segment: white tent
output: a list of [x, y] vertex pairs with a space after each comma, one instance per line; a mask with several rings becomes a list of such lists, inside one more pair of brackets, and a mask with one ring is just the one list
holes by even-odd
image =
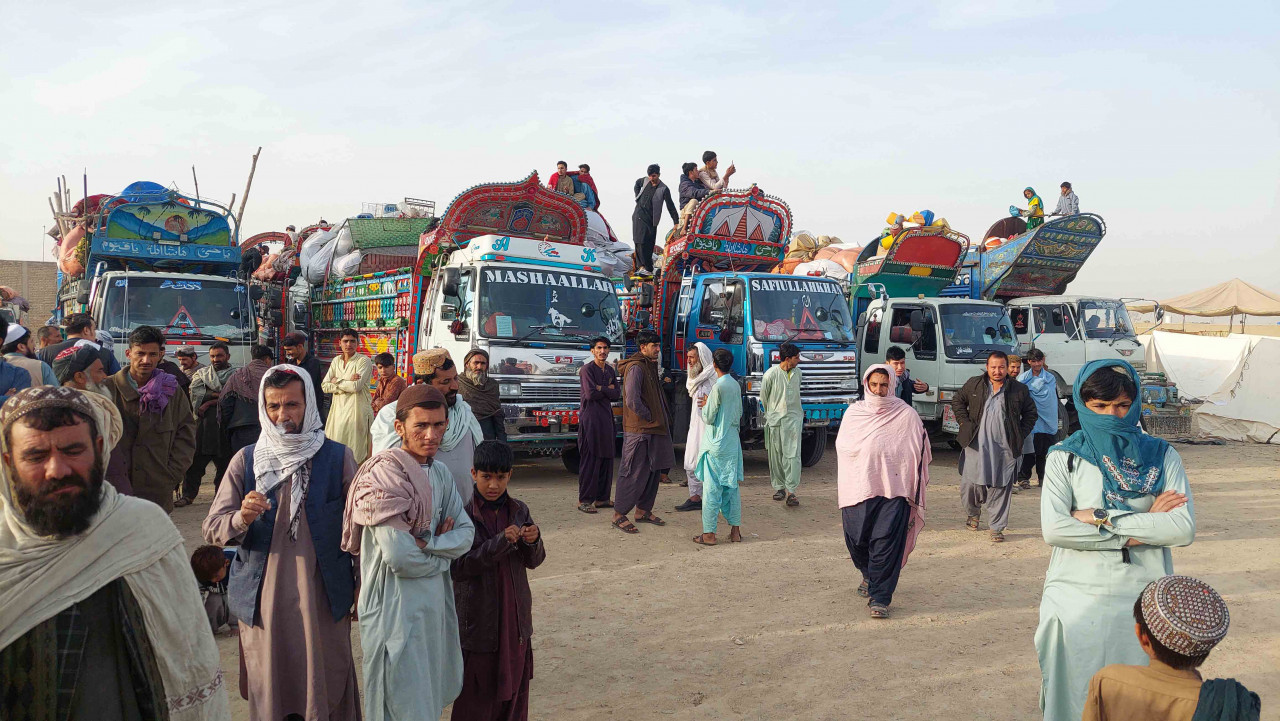
[[1222, 382], [1219, 388], [1207, 398], [1207, 402], [1196, 409], [1194, 419], [1197, 430], [1202, 434], [1230, 440], [1280, 444], [1280, 338], [1259, 337], [1251, 348]]
[[1230, 375], [1235, 372], [1239, 364], [1262, 337], [1243, 334], [1232, 334], [1227, 337], [1201, 336], [1158, 331], [1140, 337], [1146, 347], [1146, 370], [1164, 372], [1169, 380], [1176, 384], [1180, 395], [1188, 399], [1204, 399], [1216, 392]]

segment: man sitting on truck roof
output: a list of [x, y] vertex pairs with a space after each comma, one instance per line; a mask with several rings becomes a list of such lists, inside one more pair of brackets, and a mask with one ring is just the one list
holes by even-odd
[[678, 227], [683, 227], [688, 217], [696, 206], [697, 202], [708, 196], [712, 192], [699, 175], [696, 163], [688, 162], [682, 165], [682, 177], [679, 184], [679, 204], [681, 208], [681, 214]]
[[704, 165], [699, 171], [699, 177], [707, 188], [712, 191], [719, 191], [726, 188], [730, 177], [736, 173], [736, 167], [732, 164], [727, 168], [724, 177], [720, 178], [717, 172], [718, 160], [715, 152], [708, 150], [703, 153], [702, 158]]

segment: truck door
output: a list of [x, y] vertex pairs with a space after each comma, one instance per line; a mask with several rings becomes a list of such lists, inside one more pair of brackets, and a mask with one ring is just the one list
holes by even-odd
[[1030, 309], [1026, 307], [1009, 307], [1008, 310], [1018, 344], [1018, 353], [1023, 356], [1031, 349], [1034, 332]]
[[1085, 343], [1082, 339], [1070, 305], [1063, 303], [1037, 303], [1032, 306], [1034, 317], [1030, 319], [1034, 327], [1033, 345], [1045, 353], [1047, 364], [1072, 382], [1085, 362]]
[[[926, 403], [935, 401], [940, 378], [937, 369], [938, 340], [936, 318], [922, 306], [910, 304], [902, 305], [894, 304], [891, 310], [888, 328], [888, 346], [881, 346], [887, 355], [888, 347], [897, 346], [905, 352], [907, 359], [907, 368], [912, 378], [929, 384], [930, 388], [926, 394], [916, 394], [913, 403]], [[933, 415], [925, 415], [931, 419]]]
[[[734, 368], [745, 368], [744, 332], [745, 324], [745, 286], [741, 279], [716, 277], [702, 281], [700, 290], [695, 291], [696, 315], [690, 313], [690, 323], [695, 327], [691, 342], [704, 342], [713, 352], [719, 348], [726, 348], [735, 356]], [[684, 359], [680, 359], [680, 367], [684, 366]]]

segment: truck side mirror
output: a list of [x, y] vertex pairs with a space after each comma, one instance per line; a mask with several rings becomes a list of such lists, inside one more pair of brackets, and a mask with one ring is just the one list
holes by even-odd
[[303, 303], [295, 303], [293, 307], [294, 324], [300, 328], [305, 328], [309, 323], [309, 312], [307, 304]]
[[1165, 309], [1157, 304], [1156, 306], [1155, 315], [1156, 323], [1158, 324], [1162, 321], [1165, 314]]
[[860, 312], [857, 318], [857, 327], [864, 327], [867, 322], [867, 313], [864, 311]]
[[645, 284], [640, 287], [637, 304], [641, 307], [651, 307], [653, 303], [653, 290], [652, 285]]
[[264, 290], [261, 286], [251, 285], [249, 288], [249, 295], [250, 301], [256, 303], [264, 296]]
[[650, 311], [646, 309], [639, 309], [634, 316], [635, 327], [638, 329], [643, 329], [648, 327], [650, 323], [651, 315]]
[[445, 296], [460, 297], [460, 286], [461, 278], [459, 269], [455, 267], [447, 267], [441, 270], [442, 289]]
[[88, 290], [81, 290], [77, 296], [77, 302], [80, 304], [87, 304], [90, 298], [90, 294]]
[[912, 310], [909, 315], [909, 325], [914, 334], [923, 332], [924, 324], [924, 316], [922, 311], [917, 309], [918, 310]]

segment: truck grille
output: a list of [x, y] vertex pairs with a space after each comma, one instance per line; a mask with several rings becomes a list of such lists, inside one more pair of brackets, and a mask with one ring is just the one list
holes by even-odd
[[849, 379], [857, 379], [856, 363], [833, 363], [805, 362], [800, 365], [802, 373], [801, 390], [802, 396], [851, 393], [855, 387], [846, 385]]
[[501, 383], [519, 382], [521, 387], [521, 396], [502, 399], [506, 402], [521, 403], [552, 403], [577, 405], [580, 401], [580, 384], [576, 378], [567, 383], [555, 382], [533, 382], [522, 380], [518, 376], [501, 379]]

